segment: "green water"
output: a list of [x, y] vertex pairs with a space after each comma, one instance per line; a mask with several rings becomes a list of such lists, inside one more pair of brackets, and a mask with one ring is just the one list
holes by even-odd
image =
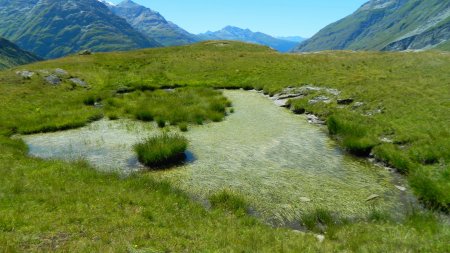
[[[194, 160], [181, 167], [163, 171], [148, 172], [158, 179], [170, 181], [196, 198], [205, 199], [210, 195], [223, 189], [230, 189], [242, 194], [249, 202], [257, 215], [263, 219], [277, 224], [291, 222], [299, 219], [304, 212], [318, 208], [324, 208], [348, 217], [356, 217], [364, 215], [374, 207], [398, 214], [402, 212], [407, 193], [399, 191], [392, 183], [394, 179], [391, 173], [367, 162], [347, 155], [328, 137], [324, 128], [309, 124], [304, 116], [295, 115], [285, 109], [275, 106], [272, 101], [255, 92], [235, 91], [225, 91], [225, 95], [233, 102], [235, 113], [229, 115], [225, 121], [192, 128], [185, 135], [190, 141], [189, 152], [196, 156]], [[28, 136], [23, 137], [29, 146], [31, 155], [46, 158], [85, 159], [101, 170], [115, 170], [127, 173], [146, 169], [139, 165], [132, 151], [132, 145], [150, 134], [154, 134], [160, 131], [153, 124], [127, 121], [98, 121], [88, 127], [63, 132]], [[372, 194], [380, 195], [380, 198], [372, 202], [365, 201]]]

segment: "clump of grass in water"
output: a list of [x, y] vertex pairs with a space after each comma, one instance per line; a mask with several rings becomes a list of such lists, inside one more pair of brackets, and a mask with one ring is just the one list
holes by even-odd
[[140, 162], [147, 166], [156, 168], [163, 167], [175, 164], [181, 162], [185, 159], [185, 152], [188, 146], [188, 142], [186, 138], [182, 136], [174, 134], [175, 135], [170, 135], [166, 133], [148, 138], [143, 142], [135, 145], [134, 148]]
[[137, 119], [145, 122], [149, 122], [154, 120], [152, 113], [146, 110], [140, 110], [135, 113], [136, 120]]
[[189, 131], [188, 130], [188, 124], [185, 122], [183, 122], [178, 125], [180, 130], [180, 131], [185, 132]]
[[163, 119], [162, 118], [158, 118], [157, 121], [157, 123], [158, 127], [163, 128], [166, 126], [166, 121]]

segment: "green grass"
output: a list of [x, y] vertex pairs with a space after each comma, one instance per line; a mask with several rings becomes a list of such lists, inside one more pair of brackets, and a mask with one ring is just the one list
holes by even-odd
[[269, 227], [260, 223], [257, 219], [232, 210], [241, 210], [246, 207], [245, 200], [234, 194], [222, 194], [218, 197], [211, 197], [217, 205], [209, 211], [185, 194], [167, 183], [155, 181], [151, 175], [142, 174], [124, 178], [118, 175], [101, 173], [88, 166], [85, 162], [66, 163], [57, 161], [48, 161], [27, 157], [25, 143], [0, 136], [0, 194], [0, 249], [5, 252], [51, 252], [122, 252], [126, 251], [169, 252], [236, 252], [334, 252], [338, 251], [357, 252], [365, 251], [374, 252], [446, 252], [450, 235], [449, 226], [439, 222], [433, 214], [417, 212], [413, 213], [401, 224], [386, 222], [349, 223], [327, 231], [325, 240], [321, 245], [312, 235], [297, 233], [286, 229]]
[[222, 209], [233, 213], [237, 215], [243, 215], [248, 213], [249, 207], [244, 198], [238, 194], [237, 194], [230, 190], [224, 190], [222, 191], [217, 193], [211, 196], [210, 195], [209, 201], [212, 207]]
[[188, 130], [188, 126], [187, 123], [183, 122], [182, 122], [178, 124], [180, 131], [185, 132], [189, 131]]
[[160, 127], [164, 127], [167, 121], [172, 125], [176, 125], [180, 123], [187, 123], [200, 124], [206, 121], [222, 121], [225, 115], [225, 109], [230, 103], [226, 100], [221, 93], [210, 88], [192, 87], [186, 88], [179, 88], [172, 90], [139, 91], [123, 94], [117, 94], [111, 97], [106, 100], [105, 110], [121, 114], [124, 117], [129, 117], [144, 121], [152, 121], [155, 119]]
[[[246, 216], [238, 216], [219, 207], [208, 211], [168, 185], [155, 182], [150, 175], [139, 175], [124, 179], [117, 176], [96, 172], [84, 164], [43, 161], [27, 157], [22, 143], [7, 138], [16, 133], [29, 133], [67, 129], [82, 126], [105, 115], [117, 118], [138, 118], [138, 112], [143, 111], [153, 119], [163, 118], [172, 125], [191, 124], [202, 124], [223, 119], [230, 104], [219, 91], [211, 89], [225, 87], [263, 90], [267, 94], [274, 94], [285, 87], [309, 84], [341, 90], [340, 98], [350, 97], [365, 104], [357, 109], [350, 105], [340, 108], [334, 101], [330, 104], [319, 103], [311, 105], [304, 101], [298, 107], [328, 119], [330, 133], [346, 148], [365, 154], [370, 150], [378, 158], [404, 172], [417, 196], [429, 207], [448, 211], [450, 200], [450, 144], [449, 113], [450, 55], [436, 51], [416, 53], [375, 53], [331, 52], [301, 55], [282, 55], [264, 47], [233, 42], [221, 47], [215, 42], [207, 42], [188, 46], [83, 56], [75, 56], [19, 67], [28, 70], [49, 70], [60, 68], [67, 70], [71, 76], [85, 80], [91, 88], [73, 87], [66, 78], [61, 85], [56, 87], [45, 84], [39, 72], [29, 80], [24, 80], [15, 74], [16, 69], [0, 72], [0, 168], [2, 176], [0, 180], [0, 245], [7, 249], [22, 251], [120, 251], [139, 249], [150, 251], [216, 251], [305, 252], [309, 251], [398, 252], [447, 252], [450, 235], [448, 223], [436, 219], [433, 214], [396, 223], [376, 218], [374, 222], [358, 221], [338, 226], [327, 232], [332, 236], [319, 246], [313, 238], [281, 229], [271, 229]], [[85, 105], [84, 100], [89, 97], [100, 98], [102, 106]], [[393, 143], [382, 143], [381, 138], [389, 138]], [[379, 109], [383, 113], [369, 114]]]
[[188, 145], [188, 141], [185, 137], [176, 134], [172, 135], [166, 133], [161, 135], [153, 136], [148, 138], [142, 142], [135, 145], [134, 148], [140, 162], [147, 166], [152, 167], [152, 168], [166, 166], [177, 163], [182, 162], [185, 158], [184, 152], [186, 151]]

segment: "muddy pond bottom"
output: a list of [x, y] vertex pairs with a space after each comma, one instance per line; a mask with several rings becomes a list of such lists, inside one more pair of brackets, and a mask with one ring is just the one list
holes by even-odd
[[[235, 112], [231, 114], [222, 122], [191, 127], [185, 135], [190, 141], [189, 152], [194, 155], [195, 159], [183, 166], [168, 170], [149, 172], [157, 179], [170, 181], [177, 187], [197, 198], [206, 200], [210, 195], [225, 189], [231, 190], [244, 196], [259, 217], [274, 224], [285, 224], [298, 221], [304, 213], [321, 208], [346, 217], [363, 217], [374, 209], [388, 212], [394, 215], [401, 215], [412, 196], [408, 191], [403, 192], [396, 188], [395, 184], [406, 185], [403, 181], [394, 177], [391, 173], [362, 159], [357, 159], [345, 154], [327, 135], [324, 128], [308, 124], [304, 116], [295, 115], [285, 109], [275, 106], [272, 101], [256, 92], [236, 91], [225, 91], [224, 94], [232, 101]], [[31, 155], [44, 158], [55, 158], [68, 160], [85, 159], [100, 170], [115, 171], [126, 174], [146, 169], [137, 162], [132, 146], [143, 138], [161, 131], [152, 124], [125, 120], [113, 121], [102, 120], [83, 128], [55, 133], [22, 136], [29, 146]], [[379, 195], [376, 200], [366, 201], [368, 197], [375, 194]], [[174, 127], [169, 131], [177, 131]]]

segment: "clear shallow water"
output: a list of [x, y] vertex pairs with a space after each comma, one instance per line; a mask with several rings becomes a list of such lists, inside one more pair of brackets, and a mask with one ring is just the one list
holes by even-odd
[[[304, 116], [294, 115], [285, 109], [277, 107], [270, 100], [255, 92], [233, 91], [225, 91], [225, 95], [232, 101], [235, 111], [225, 121], [192, 128], [186, 134], [190, 142], [189, 151], [196, 157], [194, 161], [183, 166], [164, 171], [148, 172], [157, 178], [173, 182], [176, 186], [197, 197], [206, 199], [210, 195], [223, 189], [229, 189], [241, 193], [263, 219], [276, 223], [292, 222], [300, 218], [302, 213], [319, 208], [324, 208], [351, 217], [364, 215], [375, 207], [391, 212], [401, 212], [406, 194], [394, 187], [392, 174], [365, 161], [348, 156], [331, 141], [322, 127], [308, 124]], [[31, 155], [45, 158], [86, 159], [101, 170], [115, 170], [127, 173], [146, 169], [139, 165], [132, 151], [132, 145], [144, 137], [161, 131], [152, 124], [128, 121], [98, 121], [88, 127], [62, 132], [27, 136], [23, 137], [29, 146]], [[380, 199], [369, 203], [365, 200], [372, 194], [381, 195]], [[303, 198], [309, 198], [311, 202], [305, 202]]]

